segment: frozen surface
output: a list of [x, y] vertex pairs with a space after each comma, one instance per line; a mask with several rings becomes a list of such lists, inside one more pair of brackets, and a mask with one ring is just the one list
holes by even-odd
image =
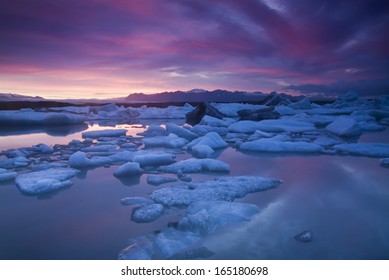
[[22, 192], [29, 194], [34, 194], [34, 195], [52, 191], [67, 187], [72, 185], [72, 182], [67, 179], [69, 179], [76, 175], [80, 171], [70, 168], [53, 168], [47, 170], [32, 172], [18, 175], [16, 178], [16, 183], [20, 188]]
[[271, 139], [259, 139], [250, 142], [242, 143], [239, 148], [242, 150], [261, 152], [285, 152], [308, 153], [315, 153], [320, 152], [324, 149], [320, 145], [312, 143], [300, 142], [278, 141]]
[[190, 159], [179, 161], [170, 165], [166, 166], [161, 166], [159, 169], [160, 171], [168, 173], [176, 173], [181, 170], [183, 173], [190, 173], [207, 172], [205, 171], [214, 172], [229, 172], [230, 166], [222, 161], [213, 159], [200, 159], [190, 158]]
[[343, 144], [335, 145], [334, 148], [339, 152], [346, 154], [362, 156], [373, 157], [377, 157], [382, 158], [389, 157], [389, 144], [383, 143], [351, 143], [349, 144]]
[[141, 140], [144, 142], [146, 148], [160, 147], [173, 148], [179, 149], [186, 145], [188, 142], [188, 140], [181, 138], [176, 135], [171, 133], [167, 136], [158, 136], [150, 138], [145, 138]]
[[235, 177], [221, 177], [211, 181], [206, 181], [202, 182], [163, 188], [152, 192], [151, 197], [156, 203], [160, 203], [168, 207], [175, 206], [187, 206], [196, 201], [232, 201], [237, 198], [243, 197], [249, 193], [267, 190], [267, 189], [274, 188], [280, 185], [282, 181], [278, 180], [254, 176], [237, 176]]
[[183, 127], [177, 125], [173, 123], [167, 123], [166, 126], [166, 130], [168, 134], [172, 133], [178, 136], [179, 137], [186, 139], [190, 141], [199, 137], [197, 134]]

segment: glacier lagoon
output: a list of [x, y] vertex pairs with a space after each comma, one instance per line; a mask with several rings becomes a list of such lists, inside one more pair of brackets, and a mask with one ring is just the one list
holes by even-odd
[[[351, 153], [346, 154], [333, 148], [343, 143], [340, 138], [334, 137], [330, 139], [308, 132], [296, 136], [294, 131], [264, 132], [256, 130], [245, 136], [232, 131], [222, 137], [229, 145], [204, 156], [211, 159], [216, 159], [229, 166], [229, 172], [216, 172], [204, 171], [186, 174], [192, 182], [186, 182], [174, 173], [159, 172], [159, 166], [141, 166], [143, 174], [127, 177], [117, 177], [113, 175], [121, 163], [108, 163], [90, 168], [82, 168], [71, 180], [72, 186], [33, 195], [24, 194], [12, 179], [0, 182], [0, 218], [2, 222], [0, 259], [85, 259], [150, 258], [154, 259], [177, 258], [240, 259], [389, 259], [389, 225], [387, 221], [389, 209], [388, 169], [380, 165], [379, 157], [356, 156]], [[257, 176], [282, 180], [281, 184], [259, 192], [249, 192], [232, 196], [233, 203], [217, 210], [208, 208], [207, 212], [187, 212], [186, 207], [156, 207], [162, 214], [149, 222], [134, 222], [131, 217], [140, 204], [124, 205], [120, 202], [125, 198], [140, 197], [153, 205], [161, 205], [151, 199], [156, 190], [166, 189], [166, 195], [174, 194], [174, 186], [190, 185], [189, 190], [201, 188], [218, 178], [231, 178], [237, 176]], [[115, 129], [127, 129], [127, 135], [135, 135], [121, 146], [133, 151], [145, 150], [151, 154], [171, 153], [179, 163], [192, 157], [192, 151], [183, 148], [161, 146], [144, 149], [141, 142], [142, 137], [135, 134], [147, 131], [151, 134], [150, 138], [160, 137], [157, 127], [166, 128], [166, 121], [154, 118], [131, 124], [110, 125], [90, 123], [86, 129], [55, 135], [46, 131], [33, 132], [21, 129], [8, 132], [0, 138], [1, 150], [14, 149], [44, 143], [50, 146], [60, 143], [64, 146], [74, 139], [83, 141], [82, 132]], [[270, 138], [278, 142], [299, 143], [296, 151], [255, 151], [239, 149], [240, 142], [247, 142]], [[385, 127], [376, 132], [363, 132], [357, 141], [361, 143], [388, 143], [389, 131]], [[157, 174], [177, 181], [156, 186], [148, 183], [147, 176]], [[324, 151], [301, 152], [302, 143], [315, 143], [321, 143]], [[307, 243], [298, 242], [294, 237], [305, 230], [313, 231], [313, 240]], [[34, 158], [30, 166], [9, 168], [9, 172], [28, 173], [32, 167], [41, 163]], [[112, 151], [94, 148], [87, 150], [95, 157], [112, 156]], [[234, 216], [214, 216], [227, 207], [238, 209]], [[201, 139], [207, 147], [223, 145], [220, 139]], [[108, 147], [110, 139], [106, 138], [93, 143]], [[303, 130], [308, 126], [298, 124], [292, 129]], [[186, 122], [178, 118], [175, 122], [180, 127]], [[184, 240], [180, 243], [172, 243], [171, 238]], [[378, 152], [386, 156], [386, 146]], [[67, 165], [66, 157], [57, 162]], [[205, 124], [196, 131], [208, 129]], [[136, 156], [144, 160], [144, 155], [140, 153]], [[246, 124], [238, 129], [248, 129]], [[223, 126], [215, 126], [219, 132]]]

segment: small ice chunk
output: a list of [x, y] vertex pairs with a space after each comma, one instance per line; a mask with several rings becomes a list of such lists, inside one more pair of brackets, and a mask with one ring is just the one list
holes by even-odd
[[45, 154], [49, 154], [53, 153], [54, 149], [53, 151], [53, 148], [45, 144], [41, 144], [43, 143], [39, 144], [35, 146], [33, 146], [39, 148], [40, 152]]
[[247, 140], [250, 141], [257, 140], [263, 138], [270, 138], [274, 136], [274, 134], [265, 132], [258, 130], [256, 130], [254, 134], [250, 135]]
[[195, 157], [200, 158], [207, 158], [211, 157], [212, 154], [214, 154], [215, 150], [213, 150], [210, 146], [202, 144], [198, 144], [192, 147], [192, 153]]
[[174, 134], [170, 134], [167, 136], [158, 136], [150, 138], [145, 138], [141, 140], [144, 142], [146, 148], [161, 147], [163, 147], [175, 149], [179, 149], [186, 145], [188, 142], [188, 140], [181, 138]]
[[325, 127], [325, 130], [342, 137], [352, 137], [361, 135], [362, 132], [356, 121], [352, 118], [351, 117], [347, 117], [341, 116], [343, 117], [339, 117], [334, 121]]
[[230, 168], [228, 164], [223, 162], [219, 160], [211, 159], [200, 159], [190, 158], [190, 159], [179, 161], [170, 165], [166, 166], [161, 166], [159, 169], [160, 171], [168, 173], [177, 173], [180, 169], [184, 173], [195, 173], [208, 171], [211, 172], [229, 172]]
[[162, 188], [152, 192], [151, 197], [155, 202], [170, 207], [174, 206], [178, 207], [187, 206], [196, 201], [233, 201], [234, 199], [243, 197], [249, 193], [262, 191], [277, 187], [282, 183], [282, 181], [274, 179], [260, 177], [258, 176], [238, 176], [223, 177], [208, 181], [187, 184]]
[[173, 123], [167, 123], [166, 126], [166, 130], [168, 134], [172, 133], [178, 136], [179, 137], [184, 138], [190, 141], [195, 139], [199, 137], [198, 135], [183, 127], [181, 127]]
[[362, 156], [383, 158], [388, 157], [389, 157], [389, 144], [383, 143], [351, 143], [347, 144], [343, 144], [335, 145], [333, 148], [339, 152], [349, 154]]
[[151, 125], [144, 131], [136, 134], [146, 137], [149, 137], [162, 136], [166, 134], [166, 132], [164, 128], [158, 125]]
[[147, 183], [151, 185], [157, 186], [163, 184], [171, 182], [177, 182], [178, 180], [174, 178], [164, 176], [156, 175], [149, 175], [147, 178]]
[[271, 139], [260, 139], [249, 142], [243, 143], [238, 147], [242, 150], [260, 152], [286, 152], [307, 153], [311, 153], [320, 152], [323, 150], [322, 146], [316, 144], [299, 141], [300, 142], [278, 141]]
[[187, 146], [190, 149], [197, 145], [206, 145], [213, 149], [225, 148], [229, 146], [228, 145], [222, 138], [218, 133], [214, 132], [210, 132], [203, 136], [198, 138], [189, 143]]
[[0, 182], [3, 181], [5, 181], [10, 180], [15, 178], [17, 174], [16, 172], [11, 172], [6, 169], [0, 168]]
[[83, 132], [82, 134], [82, 138], [91, 138], [95, 139], [101, 137], [118, 137], [124, 135], [126, 135], [127, 131], [126, 129], [107, 129], [105, 130], [100, 130]]
[[154, 252], [153, 245], [152, 241], [145, 237], [140, 237], [130, 240], [130, 245], [124, 249], [119, 253], [118, 258], [120, 260], [150, 260]]
[[73, 184], [68, 180], [79, 172], [78, 170], [70, 168], [51, 168], [51, 169], [21, 174], [16, 177], [16, 184], [20, 187], [21, 191], [30, 194], [38, 194], [51, 191], [70, 186]]
[[136, 162], [140, 164], [140, 166], [155, 165], [164, 165], [173, 163], [175, 160], [175, 155], [167, 153], [159, 153], [161, 154], [149, 153], [151, 154], [137, 155], [133, 157], [133, 162]]
[[131, 217], [132, 221], [133, 221], [137, 223], [149, 223], [157, 219], [164, 214], [165, 209], [163, 205], [161, 204], [150, 204], [148, 205], [142, 206], [134, 209]]
[[52, 168], [68, 167], [66, 163], [55, 162], [51, 162], [53, 163], [44, 163], [36, 165], [32, 168], [34, 172], [35, 171], [46, 170]]
[[111, 163], [112, 159], [108, 157], [93, 156], [90, 160], [84, 152], [78, 151], [77, 151], [69, 157], [69, 165], [70, 167], [79, 168], [87, 168], [92, 167], [103, 166]]
[[169, 258], [176, 254], [187, 250], [194, 245], [200, 240], [200, 236], [194, 233], [190, 232], [186, 232], [180, 231], [170, 228], [158, 234], [155, 238], [155, 244], [161, 252], [165, 258]]
[[139, 163], [135, 162], [129, 162], [122, 165], [114, 172], [114, 174], [115, 176], [120, 177], [126, 177], [139, 175], [144, 173], [143, 169], [141, 169]]
[[147, 199], [143, 197], [127, 197], [120, 200], [121, 205], [126, 206], [134, 206], [132, 205], [145, 206], [150, 204], [154, 204], [154, 201], [150, 199]]

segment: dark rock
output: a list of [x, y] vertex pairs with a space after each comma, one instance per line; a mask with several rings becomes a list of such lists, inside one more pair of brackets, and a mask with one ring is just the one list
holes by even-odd
[[312, 231], [306, 230], [308, 231], [305, 231], [296, 235], [294, 238], [298, 241], [308, 243], [306, 242], [311, 242], [313, 238], [313, 234]]
[[194, 125], [199, 123], [204, 116], [204, 115], [208, 115], [219, 119], [226, 117], [226, 116], [214, 107], [208, 103], [204, 102], [200, 104], [194, 109], [186, 114], [186, 122], [189, 124]]

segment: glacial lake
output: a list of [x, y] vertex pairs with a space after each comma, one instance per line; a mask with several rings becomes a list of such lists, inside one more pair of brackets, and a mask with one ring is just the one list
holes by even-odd
[[[389, 169], [381, 167], [377, 158], [331, 155], [265, 154], [242, 153], [231, 147], [221, 151], [217, 158], [231, 165], [230, 175], [252, 175], [282, 179], [283, 183], [278, 188], [248, 195], [234, 201], [255, 204], [262, 210], [251, 221], [224, 226], [203, 238], [198, 245], [206, 247], [215, 253], [210, 259], [389, 259]], [[71, 179], [74, 184], [70, 187], [57, 192], [39, 196], [27, 196], [22, 194], [14, 182], [0, 183], [0, 259], [117, 259], [119, 252], [127, 246], [130, 238], [146, 235], [166, 228], [169, 222], [176, 222], [185, 215], [185, 210], [171, 209], [163, 216], [154, 222], [141, 224], [131, 221], [132, 207], [120, 205], [120, 199], [130, 196], [147, 196], [155, 189], [179, 183], [165, 184], [158, 187], [149, 185], [146, 181], [147, 174], [123, 182], [112, 175], [117, 166], [111, 166], [85, 171]], [[73, 139], [81, 139], [81, 132], [85, 127], [66, 132], [30, 131], [19, 130], [2, 132], [0, 138], [0, 150], [29, 146], [41, 143], [50, 145], [67, 143]], [[364, 134], [359, 142], [389, 142], [389, 128], [382, 132]], [[139, 124], [119, 125], [114, 128], [127, 128], [132, 136], [144, 130], [149, 123]], [[302, 243], [295, 240], [294, 235], [309, 229], [313, 234], [312, 242]], [[194, 182], [213, 179], [224, 174], [191, 174]], [[102, 124], [92, 124], [87, 130], [113, 128]], [[189, 158], [190, 154], [177, 154], [177, 160]], [[154, 120], [158, 125], [164, 122]]]

